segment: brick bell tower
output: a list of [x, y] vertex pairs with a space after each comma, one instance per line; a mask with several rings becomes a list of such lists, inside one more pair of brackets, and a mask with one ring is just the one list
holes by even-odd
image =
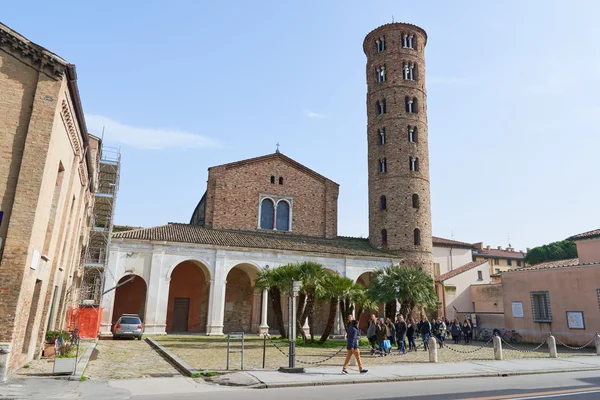
[[423, 29], [414, 25], [402, 23], [391, 23], [379, 27], [368, 34], [362, 46], [367, 57], [366, 73], [367, 81], [367, 124], [369, 195], [369, 238], [372, 245], [396, 252], [404, 257], [403, 265], [417, 265], [432, 274], [433, 267], [427, 120], [424, 50], [428, 36]]

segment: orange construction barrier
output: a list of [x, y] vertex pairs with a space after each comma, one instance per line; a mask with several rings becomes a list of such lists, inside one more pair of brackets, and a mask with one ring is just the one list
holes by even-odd
[[103, 308], [83, 307], [81, 308], [72, 308], [67, 311], [68, 330], [71, 331], [77, 327], [79, 331], [79, 337], [84, 338], [93, 338], [97, 337], [99, 333]]

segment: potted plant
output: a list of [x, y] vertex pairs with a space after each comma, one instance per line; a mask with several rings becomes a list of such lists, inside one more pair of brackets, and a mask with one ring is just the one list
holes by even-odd
[[55, 354], [53, 374], [56, 375], [73, 374], [75, 370], [77, 360], [76, 351], [76, 347], [68, 341], [69, 333], [64, 331], [56, 331], [57, 333], [54, 339], [54, 354]]

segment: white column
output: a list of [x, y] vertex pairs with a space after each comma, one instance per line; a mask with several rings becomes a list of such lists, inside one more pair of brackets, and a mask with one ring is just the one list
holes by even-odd
[[[100, 329], [100, 335], [111, 335], [112, 318], [114, 303], [115, 289], [106, 294], [102, 298], [102, 302], [101, 307], [103, 308]], [[118, 251], [111, 251], [108, 260], [108, 271], [104, 275], [104, 291], [114, 288], [117, 284], [117, 267], [120, 254]]]
[[152, 254], [150, 270], [150, 275], [147, 284], [147, 298], [145, 312], [145, 323], [144, 332], [147, 334], [166, 334], [166, 321], [170, 283], [170, 279], [167, 278], [168, 268], [164, 268], [164, 252], [160, 251]]
[[261, 323], [259, 331], [260, 334], [264, 334], [269, 332], [269, 327], [267, 322], [268, 304], [268, 290], [264, 289], [262, 295], [262, 302], [261, 319]]
[[214, 282], [211, 281], [211, 289], [209, 303], [209, 324], [207, 328], [207, 335], [223, 335], [226, 286], [225, 263], [225, 257], [217, 250], [214, 277]]
[[310, 331], [310, 328], [308, 322], [308, 317], [305, 321], [304, 326], [302, 328], [306, 335], [308, 335]]

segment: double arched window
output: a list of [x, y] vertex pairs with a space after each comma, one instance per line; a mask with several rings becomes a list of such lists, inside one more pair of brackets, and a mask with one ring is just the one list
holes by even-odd
[[287, 231], [291, 231], [291, 203], [284, 199], [279, 199], [276, 204], [271, 198], [264, 198], [260, 204], [260, 229], [274, 230]]

